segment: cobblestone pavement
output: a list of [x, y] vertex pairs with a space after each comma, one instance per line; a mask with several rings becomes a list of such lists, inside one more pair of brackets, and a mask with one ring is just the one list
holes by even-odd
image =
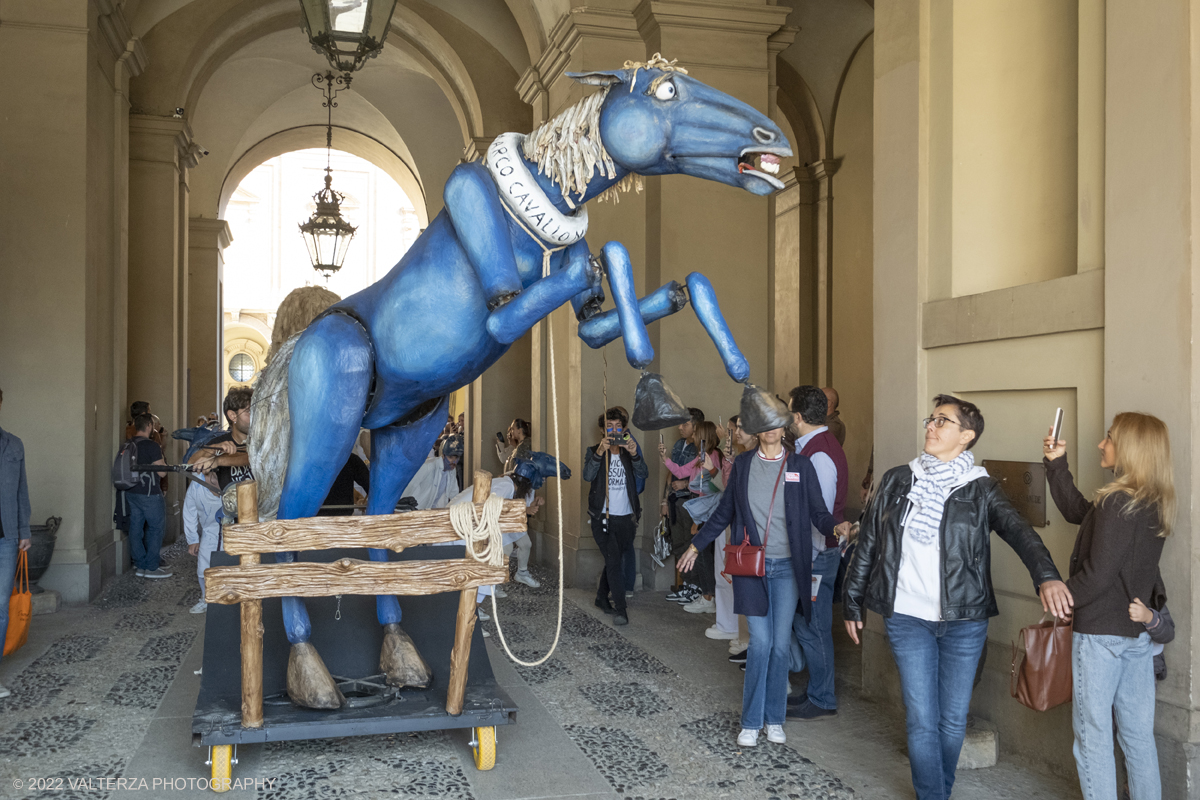
[[[108, 791], [107, 778], [132, 778], [134, 756], [152, 740], [156, 713], [173, 684], [182, 677], [181, 664], [203, 630], [204, 616], [187, 613], [198, 597], [194, 560], [180, 545], [163, 552], [173, 578], [151, 582], [128, 573], [110, 584], [94, 604], [34, 621], [54, 635], [38, 637], [40, 651], [5, 661], [4, 680], [14, 695], [0, 702], [0, 797], [105, 800], [133, 795]], [[834, 800], [898, 796], [893, 792], [862, 792], [863, 784], [807, 758], [801, 740], [742, 749], [736, 746], [740, 692], [695, 685], [601, 617], [568, 600], [564, 606], [561, 642], [549, 662], [516, 671], [561, 730], [553, 733], [574, 744], [618, 797], [640, 800], [743, 798]], [[272, 782], [238, 796], [266, 799], [411, 797], [473, 800], [489, 795], [460, 751], [462, 732], [427, 733], [270, 743], [255, 748], [233, 774], [269, 776]], [[508, 583], [508, 597], [499, 601], [504, 634], [518, 658], [534, 660], [546, 652], [552, 639], [557, 592], [551, 576], [543, 572], [540, 590]], [[182, 750], [190, 738], [190, 695], [168, 720], [169, 738]], [[528, 764], [505, 764], [503, 728], [497, 770], [516, 798]], [[197, 777], [206, 776], [200, 749], [175, 758]], [[868, 740], [895, 742], [898, 730], [875, 719]], [[964, 783], [965, 798], [1038, 797], [1016, 784], [1016, 793], [971, 793]], [[494, 659], [499, 658], [495, 622], [488, 622]], [[562, 796], [575, 795], [564, 775]], [[41, 786], [14, 782], [48, 778]], [[849, 715], [871, 716], [860, 707]]]

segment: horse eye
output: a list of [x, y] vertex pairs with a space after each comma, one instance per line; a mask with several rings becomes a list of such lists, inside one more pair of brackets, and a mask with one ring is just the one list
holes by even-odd
[[655, 91], [655, 98], [662, 101], [673, 100], [676, 96], [676, 88], [671, 80], [667, 80], [660, 84]]

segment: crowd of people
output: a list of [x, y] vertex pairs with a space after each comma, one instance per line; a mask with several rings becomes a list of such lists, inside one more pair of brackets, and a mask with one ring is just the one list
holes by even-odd
[[[1045, 611], [1073, 622], [1072, 649], [1074, 754], [1085, 799], [1117, 797], [1113, 734], [1125, 756], [1128, 797], [1145, 800], [1162, 796], [1154, 729], [1155, 681], [1166, 674], [1161, 654], [1174, 629], [1158, 564], [1177, 512], [1168, 431], [1163, 421], [1144, 413], [1119, 413], [1099, 445], [1099, 465], [1114, 477], [1089, 498], [1077, 488], [1067, 463], [1067, 443], [1052, 433], [1041, 442], [1051, 496], [1066, 522], [1079, 526], [1065, 581], [1041, 538], [973, 457], [985, 427], [982, 410], [962, 398], [938, 394], [924, 425], [924, 445], [912, 462], [886, 470], [873, 487], [873, 463], [862, 483], [865, 508], [854, 530], [845, 515], [850, 481], [836, 391], [803, 385], [790, 391], [785, 412], [747, 425], [739, 414], [715, 425], [694, 407], [669, 451], [661, 437], [657, 454], [667, 474], [659, 509], [680, 579], [668, 598], [690, 613], [715, 615], [706, 637], [729, 642], [730, 660], [745, 669], [739, 747], [755, 746], [763, 729], [769, 742], [786, 742], [785, 719], [815, 721], [837, 715], [832, 606], [840, 601], [847, 635], [859, 644], [868, 610], [879, 615], [900, 676], [913, 785], [919, 800], [945, 800], [952, 792], [976, 673], [987, 641], [988, 620], [999, 613], [991, 573], [991, 531], [1019, 556]], [[597, 418], [597, 442], [583, 453], [590, 529], [604, 561], [594, 603], [618, 625], [627, 625], [637, 566], [634, 548], [649, 469], [624, 407], [613, 406]], [[200, 581], [220, 538], [223, 491], [251, 476], [247, 447], [253, 391], [233, 388], [223, 401], [224, 430], [213, 417], [199, 419], [192, 433], [182, 527]], [[127, 532], [135, 575], [150, 580], [171, 577], [160, 563], [167, 478], [145, 471], [118, 499], [116, 521]], [[11, 593], [18, 552], [29, 547], [29, 500], [21, 439], [0, 428], [0, 597]], [[492, 494], [525, 501], [530, 517], [543, 505], [536, 491], [549, 476], [570, 477], [553, 457], [532, 451], [529, 421], [515, 418], [495, 446], [504, 473], [492, 482]], [[404, 493], [406, 508], [445, 508], [471, 499], [462, 479], [462, 417], [451, 420]], [[363, 442], [342, 468], [321, 513], [353, 514], [370, 490], [369, 444]], [[164, 465], [163, 429], [147, 402], [132, 403], [126, 436], [141, 464]], [[747, 545], [762, 550], [762, 574], [726, 574], [725, 547]], [[540, 586], [529, 570], [531, 542], [522, 534], [505, 536], [505, 554], [517, 553], [516, 582]], [[790, 673], [808, 671], [807, 689], [791, 697]], [[504, 592], [500, 586], [480, 588], [477, 601]], [[8, 627], [7, 604], [0, 603], [0, 637]], [[206, 611], [203, 598], [190, 611]]]

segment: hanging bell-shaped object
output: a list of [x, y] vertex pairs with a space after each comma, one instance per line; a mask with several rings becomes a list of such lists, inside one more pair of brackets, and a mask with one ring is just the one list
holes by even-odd
[[753, 384], [746, 384], [740, 404], [739, 426], [748, 434], [757, 434], [778, 428], [785, 428], [792, 424], [793, 416], [784, 403], [771, 393]]
[[678, 396], [668, 387], [660, 374], [644, 372], [636, 388], [632, 424], [637, 428], [643, 430], [658, 430], [682, 424], [691, 419], [691, 414]]

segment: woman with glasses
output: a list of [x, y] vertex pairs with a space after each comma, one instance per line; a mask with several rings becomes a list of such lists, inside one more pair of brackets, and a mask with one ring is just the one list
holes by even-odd
[[1070, 615], [1071, 597], [1041, 539], [982, 468], [975, 466], [972, 449], [984, 431], [984, 420], [977, 406], [949, 395], [937, 395], [933, 415], [925, 420], [925, 450], [907, 465], [890, 469], [883, 477], [861, 520], [857, 549], [847, 569], [843, 591], [843, 613], [848, 633], [857, 644], [866, 608], [881, 615], [899, 672], [905, 706], [911, 775], [918, 800], [946, 800], [950, 796], [963, 739], [976, 668], [987, 639], [987, 619], [999, 613], [990, 576], [990, 532], [994, 530], [1017, 553], [1029, 571], [1045, 610], [1064, 617]]
[[1114, 712], [1129, 779], [1129, 796], [1136, 800], [1158, 800], [1162, 793], [1154, 731], [1155, 687], [1152, 645], [1145, 624], [1134, 619], [1134, 608], [1161, 594], [1158, 566], [1165, 538], [1171, 534], [1176, 505], [1168, 429], [1162, 421], [1150, 415], [1129, 412], [1116, 415], [1107, 436], [1099, 443], [1100, 467], [1114, 471], [1114, 479], [1088, 500], [1077, 490], [1067, 464], [1065, 441], [1047, 436], [1042, 443], [1051, 494], [1064, 519], [1080, 526], [1071, 559], [1067, 585], [1075, 599], [1072, 642], [1074, 753], [1084, 800], [1117, 797], [1112, 728]]

